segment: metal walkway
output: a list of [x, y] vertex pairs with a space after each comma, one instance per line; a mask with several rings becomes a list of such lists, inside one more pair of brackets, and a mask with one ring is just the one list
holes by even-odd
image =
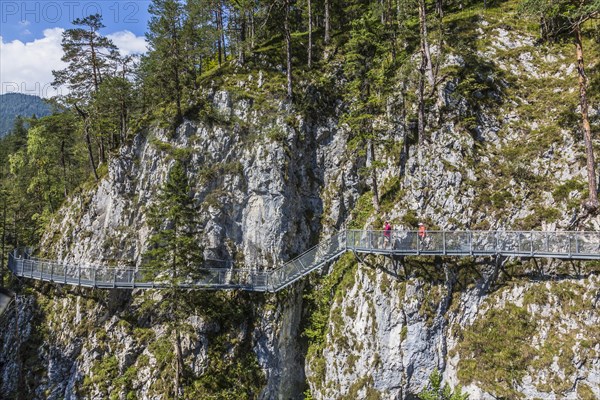
[[[600, 260], [600, 232], [480, 231], [428, 231], [423, 239], [416, 231], [393, 231], [386, 233], [382, 231], [347, 230], [335, 235], [274, 270], [260, 271], [249, 269], [198, 267], [198, 278], [180, 283], [180, 288], [197, 289], [234, 289], [276, 292], [336, 259], [346, 251], [394, 256], [436, 255], [447, 256], [498, 256], [593, 260]], [[20, 256], [16, 250], [9, 258], [9, 268], [16, 276], [50, 282], [97, 288], [142, 289], [154, 289], [170, 287], [168, 276], [152, 276], [150, 272], [141, 268], [97, 265], [75, 265], [29, 257], [26, 253]]]

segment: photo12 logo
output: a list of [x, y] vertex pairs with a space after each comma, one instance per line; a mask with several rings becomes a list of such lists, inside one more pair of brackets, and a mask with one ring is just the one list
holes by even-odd
[[36, 96], [47, 99], [52, 97], [61, 96], [63, 93], [62, 89], [54, 87], [49, 83], [43, 83], [37, 82], [33, 83], [29, 82], [20, 82], [22, 83], [14, 82], [2, 82], [1, 85], [0, 93], [4, 94], [11, 93], [19, 93]]
[[111, 21], [115, 23], [129, 23], [136, 24], [140, 22], [138, 17], [141, 7], [146, 7], [149, 1], [82, 1], [18, 1], [2, 0], [0, 3], [0, 19], [4, 24], [10, 21], [27, 21], [31, 23], [56, 23], [67, 20], [72, 21], [79, 18], [83, 18], [95, 14], [100, 14], [105, 21]]

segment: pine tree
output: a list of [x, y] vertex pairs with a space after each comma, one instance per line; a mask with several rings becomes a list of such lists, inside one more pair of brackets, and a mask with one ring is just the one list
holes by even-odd
[[61, 60], [69, 64], [64, 70], [53, 71], [54, 79], [53, 85], [58, 87], [64, 85], [69, 89], [69, 96], [80, 102], [85, 102], [93, 92], [97, 91], [105, 76], [110, 75], [111, 67], [118, 55], [118, 49], [111, 40], [101, 35], [98, 31], [105, 27], [100, 14], [96, 14], [80, 19], [74, 19], [73, 24], [81, 28], [68, 29], [63, 33], [62, 46], [64, 54]]
[[[73, 24], [81, 27], [66, 30], [63, 34], [62, 47], [64, 53], [62, 60], [69, 64], [64, 70], [52, 71], [54, 78], [53, 87], [67, 86], [69, 93], [66, 97], [66, 103], [71, 104], [77, 111], [83, 122], [85, 140], [87, 145], [90, 167], [98, 181], [97, 167], [92, 142], [92, 132], [91, 128], [93, 121], [89, 120], [92, 116], [87, 108], [92, 97], [99, 89], [104, 79], [110, 76], [114, 70], [114, 65], [121, 59], [117, 48], [111, 40], [103, 36], [98, 31], [104, 27], [101, 15], [96, 14], [83, 18], [74, 20]], [[98, 156], [100, 163], [106, 162], [105, 138], [100, 134], [98, 142]]]
[[197, 89], [198, 85], [197, 79], [204, 71], [204, 67], [210, 63], [215, 53], [215, 44], [219, 34], [213, 23], [213, 14], [211, 2], [206, 0], [188, 0], [184, 8], [185, 16], [183, 26], [183, 44], [186, 56], [185, 65], [186, 76], [184, 79], [186, 87]]
[[155, 232], [149, 239], [149, 248], [144, 257], [144, 267], [149, 270], [154, 281], [166, 283], [171, 287], [166, 292], [160, 307], [166, 314], [172, 335], [175, 357], [175, 369], [173, 397], [178, 399], [181, 395], [181, 378], [183, 371], [183, 362], [180, 333], [182, 328], [182, 322], [189, 313], [180, 285], [188, 280], [198, 278], [200, 273], [199, 268], [203, 260], [203, 252], [198, 240], [197, 221], [198, 209], [195, 204], [191, 191], [184, 162], [176, 161], [169, 173], [167, 180], [160, 192], [158, 200], [150, 210], [149, 226]]
[[452, 390], [448, 384], [442, 385], [442, 375], [436, 368], [430, 376], [428, 388], [422, 391], [417, 397], [421, 400], [468, 400], [469, 396], [468, 394], [463, 394], [461, 389]]
[[186, 56], [184, 47], [183, 32], [185, 17], [183, 6], [178, 0], [153, 0], [149, 8], [151, 16], [146, 35], [149, 45], [150, 51], [143, 61], [144, 62], [146, 85], [155, 89], [154, 94], [155, 99], [164, 99], [175, 103], [176, 110], [175, 117], [178, 122], [182, 116], [182, 94], [184, 86], [182, 73], [186, 64]]
[[381, 167], [381, 163], [376, 156], [375, 148], [381, 134], [375, 126], [375, 119], [381, 114], [382, 98], [382, 85], [385, 80], [385, 69], [382, 65], [383, 56], [387, 51], [382, 45], [383, 34], [379, 23], [376, 5], [358, 1], [349, 3], [346, 9], [347, 14], [353, 17], [349, 39], [345, 46], [346, 58], [344, 66], [344, 71], [348, 79], [346, 97], [351, 105], [343, 120], [350, 126], [353, 136], [349, 147], [357, 151], [359, 155], [366, 157], [367, 165], [363, 172], [370, 177], [374, 209], [379, 211], [379, 194], [377, 176], [377, 168]]
[[91, 116], [91, 130], [107, 142], [110, 150], [114, 150], [125, 141], [127, 133], [128, 125], [134, 106], [134, 101], [133, 84], [126, 78], [119, 76], [113, 76], [105, 78], [98, 91], [93, 95], [88, 109]]

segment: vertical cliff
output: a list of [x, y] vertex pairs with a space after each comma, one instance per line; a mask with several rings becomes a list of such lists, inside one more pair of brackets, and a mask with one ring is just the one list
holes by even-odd
[[[447, 18], [449, 34], [443, 52], [434, 48], [443, 78], [427, 103], [427, 139], [417, 144], [414, 75], [401, 69], [392, 73], [397, 89], [386, 100], [386, 113], [375, 122], [382, 134], [375, 143], [376, 161], [358, 147], [347, 117], [353, 101], [338, 94], [345, 89], [344, 54], [332, 52], [329, 67], [314, 80], [304, 76], [305, 103], [291, 104], [272, 94], [283, 87], [279, 71], [246, 70], [206, 82], [194, 100], [198, 105], [174, 130], [157, 121], [142, 122], [135, 136], [111, 162], [98, 185], [84, 186], [62, 206], [45, 233], [40, 251], [49, 257], [77, 264], [141, 265], [152, 233], [147, 216], [176, 158], [185, 158], [196, 204], [205, 259], [267, 271], [343, 227], [380, 229], [385, 218], [397, 229], [414, 229], [418, 220], [442, 229], [571, 229], [586, 193], [584, 152], [580, 133], [569, 116], [577, 109], [574, 68], [568, 45], [536, 43], [533, 33], [493, 11], [483, 16], [459, 11]], [[359, 259], [348, 253], [339, 262], [277, 294], [185, 291], [194, 312], [186, 318], [182, 346], [185, 364], [184, 391], [186, 398], [337, 399], [410, 399], [419, 394], [436, 368], [452, 386], [462, 386], [475, 398], [600, 398], [600, 346], [597, 263], [551, 261], [433, 258], [388, 259], [374, 256]], [[0, 385], [6, 396], [36, 398], [165, 398], [173, 383], [173, 358], [167, 314], [161, 307], [163, 291], [100, 291], [21, 282], [20, 305], [1, 336]], [[373, 170], [379, 183], [380, 211], [374, 211], [369, 172]], [[582, 219], [577, 229], [600, 229], [598, 217]]]

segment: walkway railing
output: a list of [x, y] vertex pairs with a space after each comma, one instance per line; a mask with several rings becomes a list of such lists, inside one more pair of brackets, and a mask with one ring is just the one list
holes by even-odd
[[387, 234], [383, 231], [348, 230], [347, 235], [347, 248], [356, 252], [403, 255], [442, 255], [465, 256], [486, 256], [495, 255], [523, 257], [575, 259], [589, 260], [600, 259], [600, 232], [554, 232], [532, 231], [428, 231], [422, 238], [417, 231], [392, 231]]
[[[595, 260], [600, 260], [600, 232], [551, 232], [529, 231], [429, 231], [422, 237], [417, 231], [380, 231], [348, 230], [336, 234], [278, 268], [268, 271], [258, 271], [250, 269], [199, 267], [195, 278], [178, 284], [183, 288], [214, 289], [238, 289], [254, 291], [278, 291], [336, 259], [346, 251], [361, 253], [392, 255], [503, 256]], [[17, 276], [51, 282], [97, 288], [147, 289], [172, 287], [168, 277], [152, 277], [150, 271], [135, 267], [111, 267], [99, 265], [78, 265], [34, 258], [16, 252], [9, 257], [9, 268]]]
[[[140, 288], [145, 289], [157, 289], [171, 287], [172, 283], [169, 276], [157, 276], [147, 269], [132, 267], [112, 267], [101, 265], [87, 265], [63, 263], [20, 255], [10, 254], [9, 259], [9, 269], [17, 276], [45, 281], [86, 287], [101, 288], [107, 289], [111, 288], [130, 289]], [[267, 283], [268, 273], [248, 269], [214, 268], [199, 267], [196, 273], [196, 277], [179, 283], [181, 288], [234, 289], [241, 289], [263, 291], [267, 290]]]

